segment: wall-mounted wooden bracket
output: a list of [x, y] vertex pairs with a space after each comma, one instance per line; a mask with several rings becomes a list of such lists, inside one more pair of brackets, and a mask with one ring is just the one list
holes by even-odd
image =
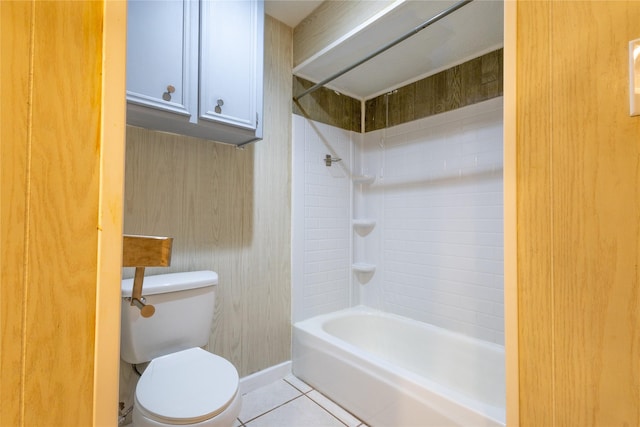
[[165, 267], [170, 265], [173, 238], [167, 237], [146, 236], [132, 235], [123, 235], [123, 267], [136, 267], [131, 298], [131, 305], [137, 306], [141, 311], [142, 317], [150, 317], [155, 313], [155, 308], [151, 305], [146, 305], [142, 293], [145, 267]]

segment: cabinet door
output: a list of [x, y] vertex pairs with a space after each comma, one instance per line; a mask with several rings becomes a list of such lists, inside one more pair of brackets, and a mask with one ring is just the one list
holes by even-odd
[[190, 106], [190, 98], [196, 97], [190, 92], [190, 82], [197, 74], [190, 75], [190, 63], [198, 58], [189, 58], [197, 53], [197, 24], [198, 2], [186, 0], [128, 0], [127, 69], [127, 98], [128, 102], [188, 116], [192, 115], [192, 110], [197, 104], [194, 99]]
[[262, 2], [254, 0], [203, 0], [201, 4], [200, 75], [200, 101], [199, 110], [200, 118], [253, 130], [257, 129], [258, 115], [258, 94], [261, 99], [262, 77], [262, 63], [263, 23]]

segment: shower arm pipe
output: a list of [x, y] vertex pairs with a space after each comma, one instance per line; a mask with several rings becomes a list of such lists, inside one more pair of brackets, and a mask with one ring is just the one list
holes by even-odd
[[408, 32], [391, 42], [380, 48], [354, 64], [343, 69], [302, 92], [302, 93], [293, 98], [296, 102], [301, 98], [317, 90], [332, 81], [343, 75], [387, 50], [419, 32], [438, 21], [473, 1], [474, 0], [462, 0], [447, 9], [442, 11]]

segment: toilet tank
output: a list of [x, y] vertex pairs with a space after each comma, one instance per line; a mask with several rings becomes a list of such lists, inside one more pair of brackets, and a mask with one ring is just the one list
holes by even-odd
[[133, 279], [122, 279], [121, 336], [121, 356], [124, 361], [133, 364], [147, 362], [159, 356], [190, 348], [205, 346], [208, 342], [214, 314], [215, 295], [214, 291], [218, 281], [217, 273], [210, 271], [198, 271], [150, 276], [144, 277], [142, 294], [146, 299], [146, 303], [155, 306], [155, 314], [147, 318], [142, 317], [138, 308], [130, 305], [130, 300], [125, 299], [132, 296]]

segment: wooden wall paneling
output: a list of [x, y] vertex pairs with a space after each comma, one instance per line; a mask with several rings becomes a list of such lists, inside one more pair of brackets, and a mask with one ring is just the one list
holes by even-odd
[[[30, 207], [27, 261], [28, 292], [25, 317], [25, 338], [28, 343], [24, 357], [26, 369], [24, 392], [29, 398], [24, 425], [60, 424], [75, 425], [90, 425], [93, 419], [92, 406], [95, 314], [97, 265], [97, 235], [99, 168], [98, 146], [99, 147], [102, 53], [102, 33], [93, 30], [102, 27], [103, 2], [36, 2], [33, 67], [31, 147]], [[51, 73], [58, 68], [67, 72]]]
[[125, 97], [126, 27], [127, 7], [126, 2], [105, 2], [104, 6], [103, 31], [103, 50], [101, 80], [100, 171], [100, 193], [98, 227], [98, 268], [96, 280], [96, 315], [94, 355], [93, 412], [93, 426], [112, 426], [115, 421], [115, 408], [118, 404], [118, 395], [119, 383], [118, 379], [120, 338], [120, 315], [122, 248], [123, 198], [124, 177], [126, 102]]
[[517, 16], [517, 198], [520, 389], [520, 426], [587, 426], [640, 424], [638, 363], [640, 350], [638, 281], [640, 196], [639, 148], [640, 120], [628, 116], [628, 40], [640, 37], [640, 4], [633, 2], [519, 2]]
[[[639, 153], [640, 120], [628, 116], [628, 41], [640, 35], [640, 4], [633, 2], [575, 2], [571, 4], [553, 3], [551, 21], [552, 93], [552, 164], [554, 282], [553, 297], [555, 302], [554, 333], [556, 388], [556, 423], [561, 426], [608, 425], [638, 425], [640, 342], [637, 257], [637, 243], [628, 237], [638, 235], [640, 213], [637, 175]], [[576, 37], [576, 28], [588, 29]]]
[[[250, 281], [243, 283], [249, 304], [245, 313], [250, 327], [245, 335], [246, 347], [262, 348], [266, 354], [258, 350], [246, 353], [246, 366], [251, 373], [265, 368], [265, 360], [273, 365], [290, 359], [291, 301], [290, 293], [291, 283], [290, 247], [291, 235], [291, 151], [292, 83], [291, 79], [292, 31], [289, 27], [267, 16], [265, 35], [267, 39], [266, 47], [269, 52], [265, 61], [265, 100], [265, 109], [269, 108], [270, 114], [265, 114], [265, 136], [267, 144], [255, 144], [255, 154], [253, 184], [256, 209], [252, 210], [253, 220], [254, 250], [252, 262], [256, 264], [252, 272]], [[278, 106], [272, 109], [266, 106]]]
[[[300, 99], [293, 102], [293, 113], [323, 123], [343, 129], [359, 132], [361, 131], [361, 105], [360, 101], [356, 99], [327, 88], [323, 87], [316, 91], [307, 95]], [[299, 94], [314, 84], [310, 81], [294, 76], [293, 79], [293, 93]]]
[[214, 333], [216, 339], [211, 342], [211, 350], [226, 357], [239, 367], [241, 363], [241, 335], [244, 325], [236, 318], [242, 311], [242, 271], [238, 256], [250, 243], [251, 233], [245, 231], [252, 225], [246, 218], [246, 209], [251, 213], [253, 196], [250, 177], [253, 161], [252, 148], [240, 151], [233, 146], [198, 139], [128, 127], [127, 132], [127, 160], [125, 186], [125, 232], [174, 237], [171, 267], [165, 268], [147, 268], [147, 275], [171, 272], [207, 269], [216, 271], [219, 276], [216, 298]]
[[0, 7], [0, 75], [0, 89], [4, 95], [0, 99], [0, 171], [1, 175], [0, 188], [1, 200], [0, 235], [0, 346], [0, 425], [20, 425], [24, 416], [23, 371], [25, 367], [22, 354], [26, 345], [24, 315], [27, 286], [25, 278], [25, 254], [27, 243], [26, 220], [28, 216], [28, 189], [29, 159], [28, 152], [30, 117], [29, 106], [30, 79], [31, 33], [34, 23], [34, 2], [1, 2]]
[[[250, 248], [255, 244], [252, 211], [258, 207], [254, 204], [255, 196], [253, 182], [255, 147], [251, 146], [246, 151], [228, 150], [221, 151], [219, 159], [222, 165], [229, 165], [231, 169], [223, 166], [217, 171], [221, 200], [217, 210], [219, 216], [217, 220], [221, 238], [217, 245], [222, 257], [219, 264], [223, 272], [218, 294], [221, 298], [216, 303], [216, 316], [210, 340], [213, 344], [210, 348], [215, 353], [227, 354], [242, 373], [246, 372], [245, 358], [253, 343], [247, 347], [246, 333], [254, 326], [243, 322], [245, 311], [253, 308], [246, 305], [247, 288], [251, 281], [250, 273], [254, 260], [249, 257]], [[221, 267], [223, 263], [229, 266], [226, 268]]]
[[[405, 123], [432, 115], [456, 109], [503, 95], [503, 49], [499, 49], [437, 73], [366, 101], [365, 131], [368, 132]], [[388, 121], [387, 118], [387, 101], [388, 103]]]
[[[411, 83], [413, 84], [406, 85], [390, 93], [387, 98], [388, 102], [388, 121], [387, 119], [385, 110], [385, 127], [390, 127], [409, 122], [414, 120], [415, 115], [416, 93], [416, 83]], [[381, 103], [384, 104], [385, 100]]]
[[363, 102], [364, 106], [364, 132], [369, 132], [385, 128], [387, 124], [387, 116], [386, 112], [388, 107], [388, 96], [381, 95]]
[[[114, 378], [96, 377], [96, 361], [105, 361], [104, 372], [112, 372], [117, 365], [116, 353], [119, 334], [107, 334], [105, 341], [96, 336], [96, 321], [114, 317], [98, 318], [98, 288], [112, 286], [117, 291], [116, 274], [105, 274], [101, 268], [119, 264], [120, 249], [119, 206], [121, 187], [116, 189], [118, 165], [110, 169], [115, 187], [104, 186], [101, 176], [105, 151], [103, 136], [112, 135], [108, 158], [122, 161], [123, 137], [103, 131], [103, 126], [121, 130], [124, 123], [124, 104], [108, 114], [102, 110], [125, 97], [118, 94], [105, 103], [102, 90], [104, 71], [123, 74], [122, 62], [114, 61], [114, 67], [104, 67], [105, 31], [119, 28], [105, 22], [105, 9], [117, 20], [123, 18], [123, 9], [115, 11], [101, 2], [4, 2], [0, 5], [2, 45], [2, 89], [6, 90], [0, 113], [2, 124], [2, 288], [0, 304], [1, 334], [1, 398], [0, 425], [107, 425], [115, 422], [116, 396], [107, 394], [118, 383]], [[109, 360], [96, 356], [96, 345], [115, 342], [116, 349], [104, 351]], [[110, 406], [108, 419], [102, 417], [106, 406]], [[105, 211], [110, 215], [105, 223], [100, 218]], [[107, 400], [95, 402], [98, 393]], [[109, 306], [117, 301], [104, 301], [105, 308]], [[116, 47], [113, 54], [125, 54]], [[104, 295], [114, 295], [106, 289]], [[103, 210], [102, 202], [109, 206]]]
[[517, 137], [516, 144], [517, 166], [517, 222], [518, 228], [517, 247], [518, 293], [519, 303], [520, 417], [522, 426], [554, 426], [553, 409], [555, 404], [553, 368], [553, 339], [552, 318], [554, 310], [552, 290], [553, 280], [553, 262], [552, 241], [548, 231], [552, 228], [550, 155], [551, 145], [549, 106], [552, 100], [549, 57], [543, 53], [548, 51], [550, 43], [549, 22], [550, 12], [550, 2], [518, 2], [517, 11], [517, 100]]
[[395, 2], [391, 0], [351, 0], [349, 1], [325, 1], [295, 28], [293, 34], [293, 67], [297, 66], [353, 30], [356, 26], [360, 25]]

